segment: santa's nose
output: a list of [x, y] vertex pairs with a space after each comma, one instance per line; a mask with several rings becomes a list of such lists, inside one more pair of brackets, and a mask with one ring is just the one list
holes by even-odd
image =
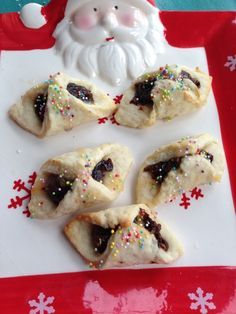
[[109, 29], [112, 29], [118, 25], [118, 23], [116, 15], [112, 12], [107, 12], [105, 13], [101, 16], [100, 24], [101, 23], [105, 28]]

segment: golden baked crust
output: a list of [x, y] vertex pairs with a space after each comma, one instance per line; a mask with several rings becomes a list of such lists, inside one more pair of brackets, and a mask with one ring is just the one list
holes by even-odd
[[[178, 258], [183, 254], [183, 249], [181, 245], [165, 224], [159, 220], [155, 214], [149, 210], [147, 206], [143, 204], [136, 204], [128, 206], [108, 209], [97, 212], [83, 214], [76, 217], [66, 225], [64, 230], [67, 237], [76, 250], [88, 261], [97, 267], [106, 268], [135, 265], [136, 264], [163, 263], [168, 263], [172, 262]], [[161, 235], [168, 244], [167, 251], [160, 247], [158, 241], [154, 235], [141, 225], [134, 222], [136, 217], [140, 214], [140, 210], [144, 211], [152, 220], [161, 225]], [[93, 224], [106, 228], [113, 228], [105, 250], [102, 254], [98, 254], [93, 246], [92, 240], [91, 229]]]
[[[60, 156], [52, 158], [42, 165], [39, 172], [32, 190], [31, 200], [29, 204], [29, 209], [33, 217], [42, 219], [55, 218], [78, 210], [80, 212], [89, 207], [94, 207], [97, 205], [106, 204], [116, 199], [119, 194], [123, 189], [126, 177], [133, 161], [133, 158], [128, 148], [125, 146], [117, 144], [104, 144], [94, 148], [81, 148], [72, 152], [64, 154]], [[71, 190], [67, 192], [57, 206], [53, 203], [45, 192], [45, 183], [50, 174], [60, 175], [73, 182]], [[101, 160], [111, 158], [113, 165], [113, 170], [105, 175], [102, 182], [96, 181], [92, 176], [92, 172], [94, 168]]]
[[[167, 202], [174, 198], [185, 190], [186, 191], [190, 190], [195, 187], [203, 184], [207, 184], [213, 182], [220, 181], [224, 171], [225, 163], [224, 153], [222, 148], [216, 140], [210, 134], [204, 134], [193, 137], [188, 137], [186, 138], [162, 147], [158, 149], [148, 157], [147, 157], [140, 169], [137, 181], [136, 190], [136, 202], [144, 203], [151, 207]], [[147, 166], [166, 161], [178, 157], [183, 157], [178, 169], [172, 169], [168, 174], [161, 184], [155, 182], [148, 171], [143, 171]], [[209, 153], [213, 156], [212, 163], [207, 159], [201, 151]]]
[[[208, 75], [199, 70], [199, 68], [191, 69], [184, 66], [171, 65], [154, 72], [144, 74], [131, 84], [131, 85], [125, 92], [117, 112], [115, 115], [116, 120], [119, 124], [135, 128], [144, 128], [153, 125], [158, 120], [169, 120], [196, 110], [205, 105], [211, 88], [212, 78]], [[151, 91], [153, 106], [149, 106], [133, 104], [132, 101], [135, 95], [135, 84], [147, 81], [151, 78], [156, 78]], [[200, 87], [196, 86], [191, 79], [187, 78], [179, 79], [181, 71], [188, 73], [191, 77], [199, 82]], [[162, 71], [167, 71], [167, 75], [162, 75]]]
[[[59, 133], [60, 132], [69, 130], [83, 123], [103, 117], [112, 114], [116, 107], [112, 99], [93, 84], [74, 78], [62, 73], [58, 73], [46, 82], [38, 85], [30, 89], [21, 99], [21, 101], [12, 106], [9, 111], [9, 116], [21, 127], [35, 135], [41, 138]], [[94, 102], [92, 104], [86, 103], [70, 94], [67, 89], [68, 83], [73, 83], [84, 87], [92, 93]], [[43, 94], [47, 93], [47, 98], [46, 109], [43, 122], [42, 123], [35, 113], [34, 104], [37, 95], [41, 93]]]

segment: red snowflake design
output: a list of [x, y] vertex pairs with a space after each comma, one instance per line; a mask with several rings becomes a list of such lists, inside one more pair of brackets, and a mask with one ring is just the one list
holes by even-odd
[[108, 117], [102, 117], [104, 118], [99, 118], [98, 120], [98, 124], [104, 124], [108, 121]]
[[182, 196], [181, 200], [182, 202], [178, 205], [185, 207], [183, 208], [188, 209], [188, 207], [189, 207], [191, 203], [190, 202], [190, 198], [186, 196], [186, 193], [183, 193]]
[[201, 193], [201, 189], [198, 189], [196, 186], [191, 192], [190, 190], [191, 194], [191, 198], [196, 198], [194, 199], [198, 200], [200, 196], [202, 198], [205, 196]]
[[116, 104], [120, 104], [121, 101], [123, 97], [123, 94], [119, 95], [116, 95], [113, 99], [115, 103]]
[[[115, 113], [114, 112], [111, 116], [107, 117], [103, 117], [98, 119], [98, 124], [105, 124], [109, 119], [112, 124], [121, 125], [116, 121], [115, 117]], [[123, 97], [123, 93], [122, 95], [118, 95], [113, 98], [114, 101], [116, 105], [120, 104], [121, 101]]]
[[192, 198], [196, 200], [200, 199], [198, 198], [203, 198], [204, 196], [204, 194], [203, 194], [201, 189], [196, 187], [194, 189], [190, 191], [190, 196], [189, 198], [186, 194], [187, 193], [183, 193], [181, 199], [181, 203], [179, 205], [183, 207], [185, 208], [183, 209], [187, 209], [189, 208], [191, 204], [190, 197]]
[[110, 118], [110, 122], [111, 120], [112, 124], [121, 125], [116, 121], [115, 117], [115, 113], [114, 112]]
[[[27, 184], [26, 182], [19, 179], [13, 182], [13, 190], [17, 191], [18, 192], [24, 192], [24, 195], [18, 195], [14, 198], [11, 198], [8, 207], [10, 210], [11, 208], [16, 209], [21, 207], [24, 206], [25, 202], [25, 201], [29, 201], [31, 197], [31, 190], [34, 183], [37, 175], [36, 172], [33, 172], [28, 178]], [[28, 209], [28, 206], [25, 207], [22, 213], [27, 217], [30, 217], [30, 213]]]

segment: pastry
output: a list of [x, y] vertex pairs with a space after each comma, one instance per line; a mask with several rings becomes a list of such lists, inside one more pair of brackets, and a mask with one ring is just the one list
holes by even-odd
[[22, 97], [20, 102], [12, 106], [9, 112], [10, 117], [20, 126], [26, 130], [41, 138], [47, 136], [52, 135], [64, 130], [69, 130], [76, 126], [89, 121], [106, 116], [108, 116], [114, 111], [116, 107], [112, 99], [93, 84], [74, 78], [72, 78], [62, 73], [58, 73], [52, 77], [46, 82], [38, 85], [32, 88]]
[[133, 205], [103, 210], [98, 212], [82, 214], [75, 218], [65, 226], [65, 232], [66, 236], [80, 254], [92, 265], [99, 268], [106, 268], [124, 266], [128, 266], [137, 264], [166, 263], [171, 263], [182, 255], [183, 251], [182, 247], [164, 223], [160, 222], [156, 215], [144, 204]]
[[118, 144], [104, 144], [94, 148], [82, 148], [48, 160], [47, 162], [43, 164], [39, 172], [32, 190], [31, 199], [28, 207], [33, 218], [42, 218], [40, 219], [54, 218], [77, 211], [81, 212], [87, 208], [109, 203], [115, 199], [123, 189], [125, 180], [133, 160], [133, 158], [128, 148]]
[[136, 198], [137, 202], [141, 202], [151, 207], [167, 202], [171, 200], [184, 191], [188, 191], [197, 186], [210, 183], [217, 181], [220, 181], [224, 170], [225, 162], [223, 150], [216, 140], [208, 134], [203, 134], [198, 136], [186, 138], [165, 146], [158, 149], [145, 160], [140, 169], [137, 182], [136, 191]]
[[124, 94], [121, 103], [115, 116], [116, 120], [119, 124], [135, 128], [144, 128], [152, 125], [158, 120], [169, 120], [173, 118], [196, 110], [205, 104], [211, 87], [211, 77], [197, 69], [193, 70], [184, 66], [179, 66], [175, 65], [169, 66], [168, 65], [154, 72], [144, 74], [135, 81], [132, 84]]

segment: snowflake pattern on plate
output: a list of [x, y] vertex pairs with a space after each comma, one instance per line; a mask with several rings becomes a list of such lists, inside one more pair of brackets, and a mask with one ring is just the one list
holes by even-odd
[[227, 61], [224, 66], [229, 68], [230, 71], [232, 71], [236, 70], [236, 55], [232, 56], [228, 56], [227, 58]]
[[194, 301], [196, 301], [191, 303], [190, 308], [192, 310], [196, 310], [199, 308], [201, 314], [206, 314], [208, 313], [208, 309], [211, 310], [216, 309], [216, 307], [214, 303], [212, 302], [211, 301], [213, 297], [213, 293], [205, 293], [205, 295], [204, 296], [204, 292], [199, 286], [196, 291], [196, 293], [189, 293], [188, 296], [190, 300]]
[[54, 308], [51, 304], [53, 303], [55, 298], [53, 296], [45, 298], [47, 297], [42, 292], [38, 295], [37, 300], [39, 301], [33, 300], [28, 301], [29, 306], [34, 309], [29, 310], [29, 314], [44, 314], [49, 313], [47, 314], [55, 313], [55, 309]]
[[113, 98], [113, 99], [116, 105], [117, 104], [118, 106], [118, 103], [119, 105], [123, 97], [123, 94], [119, 95], [118, 95]]
[[187, 195], [187, 193], [183, 193], [181, 199], [181, 203], [180, 201], [179, 206], [184, 207], [184, 209], [188, 209], [191, 205], [191, 203], [190, 196], [192, 198], [196, 200], [200, 199], [198, 198], [203, 198], [204, 196], [204, 194], [203, 194], [201, 189], [196, 187], [194, 189], [189, 192], [191, 193], [189, 198]]
[[104, 118], [99, 118], [98, 120], [98, 124], [104, 124], [108, 121], [108, 117], [102, 117]]
[[[30, 175], [29, 175], [27, 183], [26, 182], [19, 179], [13, 182], [13, 190], [15, 190], [18, 192], [24, 192], [24, 195], [18, 195], [14, 198], [12, 198], [10, 199], [10, 203], [8, 204], [8, 208], [11, 209], [11, 208], [16, 209], [21, 207], [24, 206], [25, 202], [30, 200], [31, 196], [31, 190], [34, 183], [37, 175], [36, 172], [34, 172]], [[23, 212], [22, 213], [27, 216], [25, 217], [30, 217], [30, 213], [27, 206], [23, 208]], [[28, 186], [27, 184], [28, 182]]]
[[[103, 117], [98, 119], [98, 124], [104, 124], [108, 121], [110, 120], [111, 123], [116, 125], [119, 126], [120, 124], [116, 121], [115, 116], [115, 111], [111, 116], [107, 117]], [[119, 105], [123, 97], [123, 94], [119, 95], [117, 95], [113, 98], [113, 102], [114, 101], [116, 105]]]

